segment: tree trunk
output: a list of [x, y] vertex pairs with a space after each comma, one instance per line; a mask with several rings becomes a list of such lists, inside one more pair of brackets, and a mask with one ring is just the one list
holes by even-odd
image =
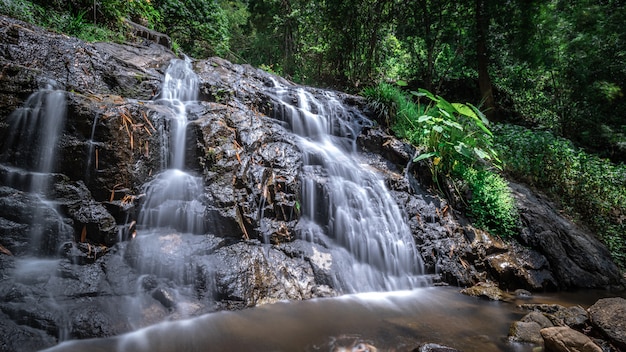
[[489, 57], [487, 51], [487, 35], [489, 20], [489, 15], [486, 6], [486, 0], [476, 0], [476, 7], [475, 11], [476, 19], [476, 28], [477, 34], [476, 43], [479, 87], [482, 100], [482, 105], [486, 115], [489, 120], [496, 118], [495, 109], [495, 102], [492, 89], [492, 85], [488, 70]]

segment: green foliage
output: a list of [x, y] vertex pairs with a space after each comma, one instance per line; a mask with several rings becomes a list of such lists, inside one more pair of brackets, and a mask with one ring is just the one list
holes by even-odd
[[576, 213], [598, 233], [610, 250], [614, 259], [622, 268], [626, 266], [626, 166], [612, 163], [574, 147], [570, 141], [557, 137], [549, 131], [535, 131], [514, 125], [502, 125], [495, 128], [496, 142], [507, 171], [516, 178], [545, 191], [550, 195], [558, 199], [572, 212]]
[[183, 51], [192, 57], [203, 58], [214, 55], [225, 55], [229, 49], [229, 26], [226, 14], [216, 1], [191, 0], [152, 0], [153, 6], [161, 14], [163, 30], [175, 40]]
[[434, 95], [426, 90], [411, 91], [411, 95], [417, 99], [417, 103], [413, 103], [401, 90], [383, 82], [377, 88], [364, 90], [364, 94], [369, 98], [371, 106], [384, 115], [386, 120], [391, 122], [392, 130], [400, 137], [405, 138], [415, 145], [424, 146], [426, 151], [415, 160], [432, 159], [433, 167], [433, 174], [436, 180], [439, 174], [450, 174], [457, 166], [474, 167], [478, 162], [482, 165], [492, 164], [497, 166], [499, 161], [497, 154], [493, 148], [492, 134], [488, 127], [489, 123], [482, 112], [471, 104], [451, 103], [439, 96]]
[[[423, 88], [407, 97], [400, 89], [389, 84], [381, 84], [376, 87], [364, 89], [363, 95], [367, 97], [370, 105], [380, 116], [382, 121], [391, 127], [398, 137], [405, 138], [413, 144], [424, 150], [414, 161], [430, 159], [434, 182], [439, 184], [439, 177], [459, 177], [466, 183], [471, 195], [467, 201], [469, 215], [473, 218], [476, 225], [502, 237], [510, 237], [517, 233], [519, 216], [512, 196], [505, 180], [490, 168], [501, 163], [493, 146], [493, 136], [488, 127], [488, 121], [477, 108], [470, 104], [451, 103], [439, 96], [435, 96]], [[417, 102], [413, 102], [410, 97], [416, 98]]]
[[42, 7], [25, 0], [0, 0], [0, 13], [5, 15], [11, 17], [27, 22], [34, 23], [39, 23], [45, 11]]
[[60, 11], [53, 7], [49, 8], [24, 0], [0, 0], [0, 13], [56, 31], [80, 38], [85, 41], [91, 42], [96, 41], [117, 41], [121, 40], [121, 35], [105, 27], [93, 23], [93, 21], [88, 19], [88, 11], [84, 9], [79, 11], [70, 11], [67, 9]]
[[479, 170], [464, 167], [459, 169], [458, 174], [462, 179], [466, 181], [471, 195], [468, 200], [468, 215], [472, 218], [473, 222], [476, 226], [487, 230], [491, 233], [504, 238], [512, 237], [519, 233], [519, 216], [515, 202], [505, 179], [497, 173], [485, 169]]

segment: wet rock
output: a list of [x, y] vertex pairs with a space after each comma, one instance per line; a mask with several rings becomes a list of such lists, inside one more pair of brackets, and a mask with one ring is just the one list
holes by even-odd
[[602, 349], [598, 346], [588, 337], [582, 333], [567, 327], [549, 327], [541, 330], [541, 335], [544, 340], [545, 347], [547, 351], [562, 352], [602, 352]]
[[531, 312], [527, 314], [519, 321], [526, 322], [534, 322], [538, 324], [541, 328], [544, 328], [554, 326], [554, 325], [551, 319], [546, 316], [545, 314], [538, 312]]
[[520, 342], [527, 342], [537, 344], [543, 344], [543, 339], [540, 332], [541, 329], [554, 326], [551, 320], [543, 314], [538, 312], [531, 312], [526, 315], [519, 321], [513, 322], [509, 330], [509, 334], [508, 335], [510, 340]]
[[18, 324], [7, 318], [4, 314], [0, 313], [0, 342], [0, 350], [4, 351], [27, 352], [39, 350], [55, 345], [57, 342], [56, 338], [40, 330], [24, 325]]
[[113, 217], [102, 204], [97, 203], [93, 200], [89, 191], [81, 180], [75, 183], [59, 183], [55, 184], [55, 192], [54, 199], [62, 204], [62, 209], [73, 221], [74, 232], [79, 235], [78, 241], [84, 242], [88, 241], [96, 245], [100, 244], [111, 246], [119, 241], [116, 223]]
[[536, 344], [540, 344], [544, 341], [539, 331], [543, 328], [536, 322], [532, 321], [529, 322], [517, 321], [511, 325], [508, 335], [511, 341], [532, 343]]
[[554, 318], [563, 323], [558, 325], [565, 325], [574, 328], [582, 328], [586, 326], [589, 320], [589, 318], [586, 310], [579, 306], [571, 306], [559, 310], [553, 314]]
[[446, 346], [432, 343], [428, 343], [420, 346], [417, 350], [419, 352], [459, 352], [459, 350]]
[[617, 297], [613, 298], [606, 298], [598, 300], [596, 303], [589, 308], [590, 319], [594, 327], [598, 328], [608, 339], [618, 347], [626, 350], [626, 299]]
[[511, 243], [507, 248], [507, 252], [491, 255], [486, 257], [486, 263], [490, 271], [498, 282], [502, 283], [503, 288], [512, 289], [520, 287], [531, 290], [554, 289], [558, 285], [552, 274], [549, 263], [545, 257], [537, 252], [521, 246], [515, 243]]
[[285, 299], [306, 299], [315, 297], [315, 292], [323, 292], [323, 290], [316, 290], [317, 284], [311, 267], [305, 262], [287, 256], [282, 252], [273, 247], [257, 245], [240, 242], [217, 251], [215, 260], [221, 264], [215, 268], [215, 273], [218, 297], [225, 300], [239, 302], [245, 307], [274, 302]]
[[513, 297], [510, 294], [505, 292], [500, 289], [496, 283], [490, 282], [483, 282], [468, 288], [462, 289], [460, 292], [467, 295], [472, 296], [485, 298], [496, 301], [509, 300]]
[[63, 243], [73, 239], [73, 231], [70, 225], [72, 221], [60, 215], [54, 204], [25, 192], [5, 186], [0, 186], [0, 227], [7, 230], [0, 238], [0, 244], [14, 255], [32, 254], [39, 255], [55, 255]]
[[151, 294], [153, 298], [160, 302], [163, 306], [169, 309], [175, 307], [176, 305], [176, 299], [173, 293], [169, 290], [166, 288], [160, 287], [155, 289], [154, 289]]

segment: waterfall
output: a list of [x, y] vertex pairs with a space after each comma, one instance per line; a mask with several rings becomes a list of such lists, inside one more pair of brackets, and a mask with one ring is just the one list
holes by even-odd
[[[162, 154], [162, 164], [167, 167], [144, 186], [145, 197], [138, 216], [137, 236], [131, 243], [130, 250], [136, 258], [135, 266], [144, 277], [155, 275], [177, 283], [177, 288], [162, 288], [165, 295], [175, 297], [180, 294], [180, 290], [193, 290], [196, 269], [188, 255], [191, 250], [188, 243], [196, 241], [193, 236], [206, 233], [205, 207], [200, 199], [205, 191], [202, 179], [185, 171], [186, 132], [188, 124], [187, 108], [190, 104], [194, 104], [198, 94], [198, 79], [188, 59], [180, 60], [176, 59], [171, 62], [166, 71], [161, 94], [156, 103], [169, 107], [172, 113], [166, 115], [169, 131], [164, 136], [164, 148]], [[138, 303], [144, 298], [137, 296]], [[137, 312], [137, 318], [143, 313]]]
[[356, 138], [367, 119], [358, 112], [343, 105], [333, 92], [325, 92], [314, 95], [303, 88], [287, 88], [277, 84], [273, 89], [277, 106], [275, 118], [283, 120], [295, 135], [304, 157], [302, 184], [302, 212], [300, 237], [309, 241], [325, 244], [333, 253], [336, 269], [336, 286], [348, 292], [383, 291], [414, 288], [425, 284], [423, 264], [418, 253], [410, 230], [404, 219], [404, 215], [388, 190], [382, 177], [371, 167], [362, 162], [356, 150]]
[[4, 169], [4, 184], [28, 192], [33, 200], [32, 221], [29, 225], [29, 241], [28, 254], [38, 256], [47, 256], [56, 254], [59, 245], [65, 239], [71, 238], [73, 231], [69, 225], [65, 223], [58, 211], [55, 203], [47, 198], [50, 190], [51, 173], [55, 171], [58, 141], [65, 124], [66, 114], [66, 99], [65, 92], [48, 87], [31, 94], [22, 107], [18, 108], [8, 117], [7, 122], [10, 126], [2, 144], [2, 151], [0, 160]]
[[201, 178], [192, 175], [184, 171], [186, 143], [187, 145], [186, 131], [188, 123], [187, 116], [187, 105], [192, 103], [197, 99], [198, 91], [198, 78], [191, 66], [189, 59], [183, 60], [172, 60], [166, 71], [159, 102], [171, 108], [172, 113], [169, 117], [170, 125], [169, 139], [164, 143], [165, 149], [163, 153], [166, 159], [163, 164], [169, 166], [166, 170], [155, 177], [145, 188], [146, 199], [139, 216], [138, 223], [148, 229], [153, 228], [169, 228], [184, 232], [196, 233], [200, 234], [204, 232], [204, 207], [198, 198], [203, 192], [203, 184]]
[[[30, 192], [42, 195], [48, 190], [50, 176], [56, 162], [56, 152], [59, 136], [65, 124], [66, 110], [65, 92], [48, 88], [34, 93], [29, 97], [23, 106], [12, 113], [7, 120], [11, 128], [7, 131], [11, 131], [4, 141], [2, 155], [3, 162], [9, 162], [21, 169], [22, 172], [17, 172], [6, 181], [10, 185], [14, 183]], [[20, 178], [19, 175], [27, 177]]]

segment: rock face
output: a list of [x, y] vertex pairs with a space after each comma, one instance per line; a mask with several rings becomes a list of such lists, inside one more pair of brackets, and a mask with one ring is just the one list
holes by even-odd
[[541, 197], [530, 192], [527, 188], [517, 184], [510, 184], [516, 198], [522, 221], [524, 225], [520, 238], [522, 244], [530, 246], [544, 255], [552, 269], [552, 273], [562, 288], [581, 287], [599, 287], [611, 285], [619, 275], [619, 269], [608, 259], [610, 256], [608, 250], [591, 235], [564, 218], [559, 216], [549, 202]]
[[[313, 165], [304, 171], [302, 153], [284, 121], [275, 118], [280, 112], [267, 90], [278, 82], [288, 88], [296, 85], [247, 65], [236, 65], [218, 58], [192, 62], [201, 90], [197, 101], [187, 104], [185, 171], [203, 182], [196, 198], [205, 226], [202, 234], [192, 234], [173, 229], [147, 234], [138, 217], [146, 198], [145, 190], [165, 168], [174, 108], [159, 100], [165, 70], [175, 55], [164, 47], [151, 43], [122, 45], [109, 43], [89, 44], [0, 16], [0, 211], [0, 341], [8, 341], [7, 348], [17, 350], [41, 349], [66, 338], [88, 338], [114, 335], [164, 320], [194, 316], [219, 309], [237, 309], [280, 300], [331, 296], [341, 293], [335, 279], [336, 266], [327, 242], [306, 240], [307, 225], [300, 221], [303, 180], [313, 176], [323, 181], [325, 174]], [[353, 143], [363, 164], [380, 174], [404, 215], [427, 271], [437, 281], [466, 287], [485, 281], [498, 282], [501, 289], [543, 289], [602, 286], [619, 283], [619, 274], [601, 244], [557, 215], [544, 201], [537, 206], [521, 199], [533, 199], [522, 186], [515, 186], [524, 215], [523, 245], [507, 243], [475, 228], [445, 200], [431, 192], [418, 181], [425, 178], [424, 170], [411, 162], [416, 150], [362, 119], [358, 130], [340, 143]], [[57, 164], [47, 177], [51, 187], [35, 196], [27, 185], [38, 173], [20, 168], [19, 149], [4, 142], [14, 132], [9, 116], [34, 93], [45, 89], [63, 92], [68, 114], [56, 147]], [[362, 99], [346, 94], [332, 93], [345, 106], [368, 113]], [[323, 91], [310, 89], [311, 94], [325, 95]], [[552, 216], [558, 227], [550, 225]]]

